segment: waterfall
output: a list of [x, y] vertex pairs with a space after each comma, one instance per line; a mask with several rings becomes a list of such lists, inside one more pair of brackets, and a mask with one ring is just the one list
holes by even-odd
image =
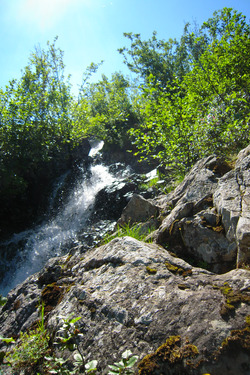
[[[83, 230], [91, 214], [91, 209], [97, 193], [106, 186], [110, 185], [115, 181], [115, 176], [111, 174], [106, 166], [100, 164], [98, 165], [92, 165], [88, 173], [82, 172], [82, 179], [73, 190], [61, 209], [56, 213], [55, 217], [48, 220], [32, 229], [13, 235], [11, 239], [0, 244], [2, 248], [9, 249], [7, 248], [16, 247], [17, 251], [13, 259], [7, 259], [8, 256], [1, 258], [0, 268], [4, 273], [3, 281], [0, 285], [0, 294], [5, 295], [14, 287], [18, 284], [24, 281], [27, 277], [41, 269], [49, 258], [62, 255], [69, 249], [69, 244], [77, 244], [79, 232]], [[92, 157], [98, 150], [98, 145], [92, 152]], [[8, 250], [4, 253], [8, 254]]]

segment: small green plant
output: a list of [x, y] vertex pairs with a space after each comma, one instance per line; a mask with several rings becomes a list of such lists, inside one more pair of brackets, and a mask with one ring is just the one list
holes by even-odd
[[62, 325], [57, 332], [55, 336], [55, 340], [54, 344], [59, 346], [63, 349], [75, 350], [78, 351], [74, 355], [74, 369], [69, 372], [65, 367], [65, 361], [61, 358], [50, 357], [46, 357], [47, 363], [47, 367], [49, 374], [60, 374], [64, 375], [77, 374], [79, 369], [80, 373], [92, 375], [96, 372], [97, 361], [93, 360], [85, 364], [85, 359], [83, 355], [79, 346], [79, 339], [83, 336], [80, 332], [76, 324], [82, 317], [73, 317], [73, 313], [66, 317], [57, 317], [58, 321], [63, 320], [63, 324]]
[[126, 375], [135, 374], [134, 370], [132, 369], [138, 359], [138, 356], [132, 355], [132, 353], [130, 350], [126, 350], [126, 351], [122, 353], [122, 357], [121, 361], [113, 363], [115, 364], [113, 365], [109, 365], [110, 370], [111, 369], [108, 374], [110, 375], [117, 374], [121, 374]]
[[[59, 346], [62, 350], [64, 349], [75, 350], [74, 359], [74, 368], [68, 369], [67, 364], [68, 360], [55, 356], [53, 349], [50, 344], [51, 342], [51, 336], [45, 328], [44, 321], [44, 306], [40, 306], [40, 318], [37, 328], [25, 333], [21, 332], [19, 340], [17, 342], [12, 338], [5, 338], [0, 335], [0, 340], [8, 344], [16, 343], [9, 353], [4, 358], [6, 363], [15, 371], [21, 371], [20, 373], [28, 374], [33, 373], [38, 375], [47, 374], [70, 375], [84, 374], [87, 375], [94, 375], [97, 370], [97, 361], [93, 360], [85, 363], [85, 359], [79, 347], [79, 338], [83, 336], [80, 332], [76, 324], [82, 317], [74, 318], [72, 313], [67, 317], [57, 317], [60, 324], [63, 319], [63, 323], [56, 332], [54, 344]], [[109, 374], [119, 374], [128, 375], [135, 374], [133, 368], [139, 356], [132, 355], [131, 350], [126, 350], [122, 355], [122, 360], [109, 366], [110, 369]], [[0, 368], [0, 375], [3, 373]]]
[[21, 332], [20, 337], [20, 343], [15, 346], [12, 350], [5, 358], [8, 364], [14, 369], [19, 369], [32, 368], [43, 358], [46, 353], [48, 349], [49, 340], [49, 336], [46, 331], [42, 332], [38, 329], [25, 333]]
[[133, 226], [130, 226], [129, 222], [128, 224], [124, 224], [121, 226], [118, 225], [117, 227], [117, 231], [111, 234], [107, 234], [104, 239], [102, 243], [105, 244], [106, 244], [115, 238], [120, 237], [128, 236], [136, 239], [140, 241], [144, 241], [148, 234], [150, 234], [151, 230], [149, 228], [148, 233], [145, 234], [144, 231], [142, 231], [141, 225], [137, 224]]
[[69, 375], [73, 372], [71, 372], [65, 367], [66, 362], [63, 358], [59, 358], [54, 356], [48, 356], [44, 357], [45, 361], [44, 365], [46, 373], [51, 374]]
[[[11, 345], [11, 344], [15, 343], [15, 341], [12, 337], [10, 338], [4, 337], [0, 335], [0, 341], [1, 341], [7, 344], [7, 345]], [[1, 350], [0, 353], [0, 367], [1, 365], [2, 364], [6, 354], [5, 351]], [[2, 372], [0, 368], [0, 375], [4, 374]]]
[[82, 374], [86, 374], [90, 375], [95, 374], [96, 370], [97, 362], [96, 360], [91, 361], [85, 364], [85, 369], [82, 369], [82, 360], [81, 356], [77, 352], [74, 356], [75, 361], [74, 364], [74, 369], [70, 369], [70, 370], [66, 367], [66, 363], [67, 361], [62, 358], [60, 358], [53, 356], [49, 356], [45, 357], [46, 362], [45, 365], [46, 373], [51, 374], [65, 375]]
[[7, 302], [7, 298], [3, 296], [0, 294], [0, 306], [6, 305], [4, 304]]
[[[54, 344], [59, 346], [62, 349], [76, 350], [74, 357], [74, 368], [69, 370], [66, 364], [67, 361], [60, 357], [55, 356], [52, 347], [49, 345], [51, 341], [51, 336], [45, 328], [44, 321], [44, 304], [40, 308], [40, 318], [37, 328], [28, 332], [20, 332], [20, 338], [12, 349], [4, 358], [5, 363], [10, 366], [15, 371], [24, 371], [25, 375], [27, 373], [45, 374], [58, 374], [62, 375], [83, 374], [93, 375], [97, 369], [97, 361], [95, 360], [85, 363], [85, 360], [79, 346], [79, 338], [83, 336], [78, 329], [76, 322], [82, 318], [80, 317], [73, 318], [73, 314], [67, 317], [58, 317], [58, 321], [63, 320], [63, 323], [55, 334], [55, 340]], [[15, 343], [14, 338], [7, 338], [0, 336], [0, 340], [8, 344]]]
[[[97, 365], [98, 361], [96, 360], [92, 360], [85, 364], [85, 373], [90, 375], [95, 374], [95, 373], [97, 369]], [[75, 360], [77, 360], [76, 357], [78, 355], [75, 355]]]
[[157, 186], [159, 179], [159, 178], [157, 175], [156, 177], [149, 179], [151, 180], [146, 181], [141, 184], [140, 184], [139, 188], [142, 190], [148, 190], [150, 188], [157, 187], [157, 188], [160, 186]]
[[82, 336], [76, 325], [76, 322], [80, 320], [82, 318], [80, 317], [73, 318], [73, 313], [66, 317], [60, 317], [62, 316], [57, 317], [57, 321], [63, 320], [63, 324], [59, 329], [56, 334], [55, 339], [55, 345], [59, 345], [63, 348], [67, 348], [72, 351], [78, 347], [76, 338]]
[[[38, 327], [35, 329], [25, 333], [21, 332], [20, 335], [20, 339], [16, 343], [12, 350], [5, 356], [5, 362], [15, 370], [26, 369], [31, 369], [36, 367], [42, 361], [48, 350], [50, 337], [48, 332], [44, 326], [44, 306], [41, 306], [40, 315], [40, 319], [38, 323]], [[2, 340], [8, 343], [14, 342], [13, 338], [7, 339], [2, 337]]]
[[145, 235], [141, 233], [141, 229], [140, 225], [135, 225], [130, 227], [129, 222], [128, 224], [124, 224], [120, 229], [118, 225], [118, 237], [129, 236], [138, 240], [143, 240], [145, 236]]
[[13, 343], [16, 341], [11, 337], [12, 338], [6, 338], [0, 335], [0, 341], [2, 341], [8, 344]]

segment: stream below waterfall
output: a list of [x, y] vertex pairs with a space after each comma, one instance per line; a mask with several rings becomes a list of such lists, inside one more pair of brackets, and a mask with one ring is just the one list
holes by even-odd
[[[29, 276], [40, 270], [50, 258], [63, 255], [73, 248], [82, 245], [88, 236], [84, 231], [91, 233], [93, 241], [93, 233], [95, 230], [104, 234], [110, 229], [114, 228], [114, 222], [107, 221], [101, 221], [95, 224], [93, 229], [91, 226], [90, 218], [97, 193], [105, 187], [109, 186], [123, 177], [125, 173], [118, 172], [110, 172], [110, 168], [102, 164], [96, 164], [92, 163], [88, 170], [79, 167], [80, 173], [80, 177], [72, 190], [66, 200], [51, 218], [48, 212], [47, 218], [40, 224], [30, 229], [14, 235], [8, 240], [0, 243], [1, 252], [2, 254], [0, 262], [0, 293], [4, 296], [13, 288], [18, 284], [22, 282]], [[53, 212], [53, 202], [59, 190], [63, 188], [64, 181], [67, 176], [67, 172], [58, 181], [51, 195], [48, 211]], [[91, 150], [90, 156], [93, 158], [99, 149]]]

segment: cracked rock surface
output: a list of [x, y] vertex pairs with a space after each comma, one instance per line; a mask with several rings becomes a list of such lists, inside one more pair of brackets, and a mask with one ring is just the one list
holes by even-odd
[[250, 155], [248, 151], [250, 151], [250, 147], [248, 146], [244, 153], [240, 154], [236, 163], [236, 168], [223, 176], [220, 180], [217, 188], [214, 194], [214, 204], [218, 211], [218, 213], [222, 215], [222, 222], [225, 228], [226, 236], [230, 242], [234, 243], [235, 241], [237, 248], [237, 266], [240, 266], [246, 263], [249, 263], [250, 253]]
[[[89, 250], [84, 253], [73, 252], [63, 257], [50, 259], [45, 268], [32, 276], [9, 293], [7, 303], [0, 308], [0, 336], [17, 338], [21, 331], [29, 330], [39, 318], [38, 304], [44, 302], [46, 326], [54, 333], [62, 323], [60, 317], [72, 314], [79, 318], [79, 330], [83, 335], [79, 345], [87, 360], [98, 359], [98, 374], [108, 374], [108, 365], [118, 362], [126, 348], [139, 357], [140, 362], [138, 375], [176, 375], [200, 375], [206, 373], [216, 375], [250, 375], [250, 319], [249, 315], [250, 291], [249, 270], [240, 266], [249, 264], [250, 234], [250, 146], [239, 154], [235, 169], [231, 170], [222, 160], [214, 156], [198, 161], [184, 180], [173, 192], [148, 201], [137, 196], [133, 199], [123, 213], [123, 220], [129, 219], [138, 206], [134, 221], [150, 219], [160, 223], [150, 237], [153, 242], [147, 243], [128, 237], [119, 237], [104, 245]], [[72, 364], [74, 352], [65, 352], [66, 359]], [[12, 375], [11, 369], [6, 367], [3, 374]], [[8, 349], [1, 343], [0, 352]]]
[[156, 198], [153, 202], [160, 207], [163, 213], [167, 206], [172, 208], [163, 220], [159, 228], [154, 235], [155, 241], [164, 246], [169, 245], [176, 254], [187, 260], [194, 257], [196, 264], [204, 262], [209, 265], [212, 271], [222, 273], [236, 267], [249, 264], [250, 260], [250, 146], [239, 154], [235, 169], [231, 170], [223, 161], [215, 156], [211, 156], [197, 162], [179, 186], [172, 192], [167, 195]]
[[[12, 336], [27, 328], [38, 318], [37, 303], [44, 299], [47, 325], [53, 330], [57, 325], [57, 317], [67, 316], [73, 312], [75, 316], [80, 316], [79, 329], [84, 335], [80, 345], [88, 360], [92, 358], [98, 359], [101, 365], [98, 374], [108, 373], [108, 365], [117, 360], [125, 349], [129, 349], [141, 359], [164, 343], [167, 337], [179, 335], [184, 341], [189, 340], [198, 350], [197, 360], [202, 361], [202, 371], [209, 372], [218, 367], [228, 374], [226, 367], [230, 361], [229, 356], [221, 357], [214, 362], [213, 357], [218, 354], [223, 341], [229, 336], [232, 329], [241, 329], [245, 323], [245, 317], [249, 308], [249, 276], [248, 271], [240, 269], [221, 275], [217, 275], [202, 269], [192, 267], [184, 261], [169, 254], [165, 249], [155, 244], [147, 244], [128, 237], [114, 239], [106, 245], [89, 251], [85, 256], [75, 255], [69, 259], [65, 257], [52, 259], [44, 270], [32, 276], [25, 282], [9, 293], [7, 304], [3, 307], [0, 315], [1, 323], [1, 335]], [[242, 294], [245, 302], [235, 304], [234, 311], [222, 312], [222, 308], [226, 301], [221, 288], [227, 284], [234, 290]], [[236, 357], [238, 370], [237, 375], [247, 374], [239, 369], [250, 359], [242, 350]], [[45, 277], [46, 273], [59, 275], [58, 271], [61, 267], [60, 277], [56, 280]], [[54, 299], [45, 298], [48, 287], [54, 290]], [[196, 371], [189, 374], [199, 374], [201, 370]], [[235, 363], [232, 368], [235, 372]]]

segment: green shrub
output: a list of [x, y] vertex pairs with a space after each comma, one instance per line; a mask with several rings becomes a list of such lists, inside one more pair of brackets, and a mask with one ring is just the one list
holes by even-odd
[[142, 226], [139, 224], [132, 226], [131, 227], [129, 223], [128, 224], [124, 224], [121, 226], [117, 225], [117, 231], [111, 234], [107, 234], [103, 240], [101, 244], [105, 244], [109, 242], [113, 239], [119, 237], [123, 237], [128, 236], [136, 239], [143, 242], [151, 231], [150, 227], [147, 233], [145, 235], [145, 231], [142, 230]]
[[18, 370], [23, 369], [34, 368], [41, 362], [48, 351], [50, 337], [47, 331], [42, 332], [39, 328], [26, 333], [21, 332], [20, 337], [20, 342], [16, 344], [9, 354], [5, 357], [5, 361], [11, 366], [13, 370]]
[[121, 361], [113, 363], [115, 364], [108, 367], [111, 369], [108, 374], [111, 375], [117, 374], [121, 374], [126, 375], [135, 374], [135, 373], [132, 368], [133, 368], [135, 364], [138, 359], [138, 356], [132, 355], [132, 353], [130, 350], [126, 350], [126, 351], [122, 353], [122, 357]]
[[[24, 370], [37, 368], [43, 360], [44, 356], [48, 353], [50, 337], [49, 332], [45, 329], [44, 322], [44, 306], [42, 306], [40, 313], [40, 320], [36, 329], [25, 332], [26, 333], [21, 332], [19, 339], [9, 353], [5, 357], [5, 362], [15, 370], [19, 370], [24, 369]], [[1, 339], [6, 342], [6, 339]]]

